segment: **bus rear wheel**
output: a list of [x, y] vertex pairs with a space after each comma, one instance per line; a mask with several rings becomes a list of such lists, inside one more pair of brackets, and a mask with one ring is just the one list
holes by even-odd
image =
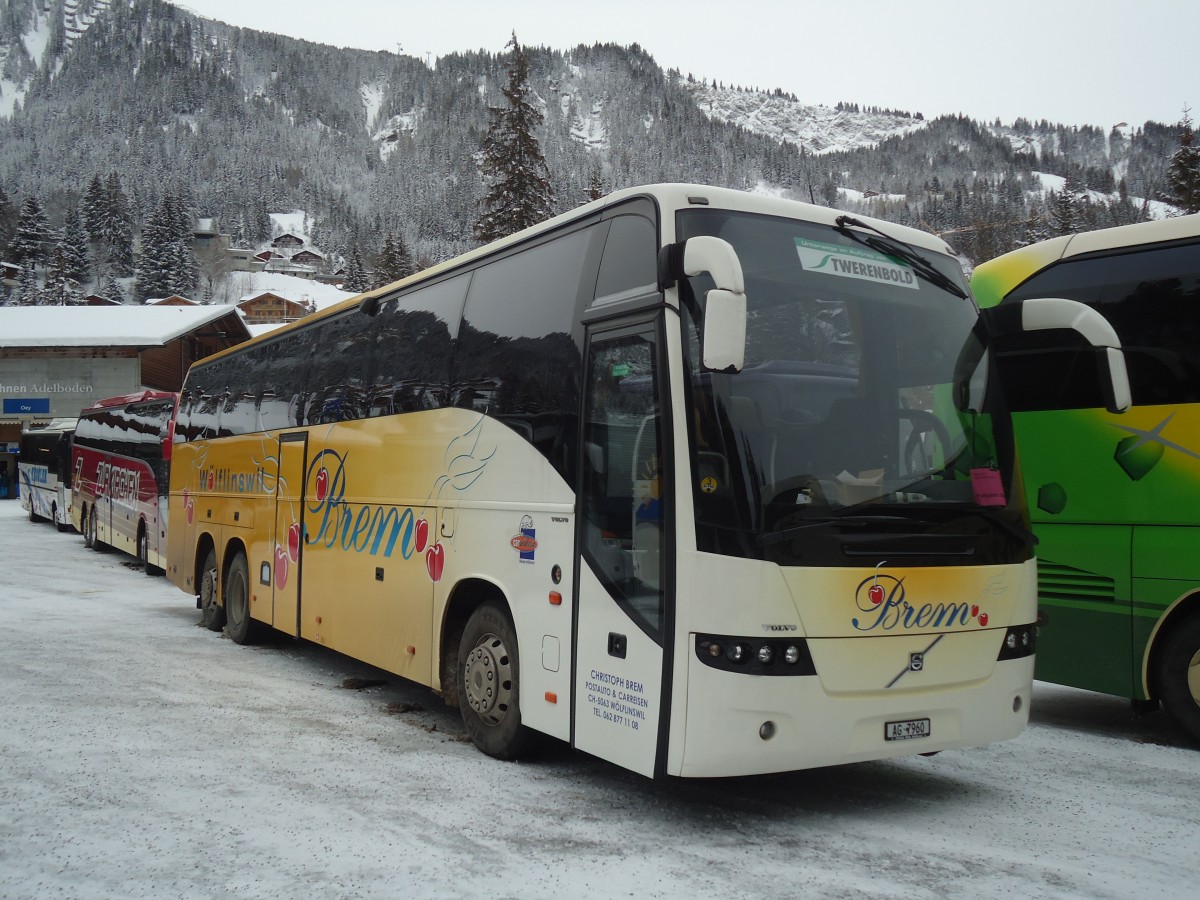
[[252, 618], [250, 612], [250, 585], [247, 562], [244, 554], [239, 551], [234, 556], [222, 586], [227, 633], [236, 643], [243, 645], [255, 643], [259, 633], [258, 624]]
[[1166, 639], [1158, 668], [1158, 684], [1161, 700], [1172, 717], [1197, 740], [1200, 741], [1200, 615], [1192, 615], [1174, 627]]
[[515, 630], [507, 614], [498, 604], [489, 602], [478, 607], [468, 619], [459, 646], [459, 672], [461, 679], [458, 692], [461, 714], [466, 728], [476, 746], [487, 755], [502, 759], [515, 759], [529, 751], [534, 744], [534, 732], [522, 725], [519, 701], [519, 657]]
[[201, 624], [212, 631], [219, 632], [224, 629], [226, 622], [225, 612], [218, 601], [219, 575], [214, 551], [209, 548], [200, 573], [200, 578], [198, 604], [201, 611]]

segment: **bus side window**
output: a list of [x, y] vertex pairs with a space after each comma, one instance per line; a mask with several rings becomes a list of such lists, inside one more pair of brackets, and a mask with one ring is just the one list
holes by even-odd
[[473, 409], [506, 423], [512, 430], [530, 442], [568, 482], [572, 481], [582, 360], [575, 333], [584, 285], [595, 283], [588, 275], [589, 250], [595, 229], [590, 226], [491, 262], [476, 270], [471, 282], [453, 362], [454, 405]]
[[599, 305], [657, 289], [656, 233], [653, 222], [639, 215], [622, 215], [612, 220], [605, 243], [604, 252], [596, 283], [594, 304]]

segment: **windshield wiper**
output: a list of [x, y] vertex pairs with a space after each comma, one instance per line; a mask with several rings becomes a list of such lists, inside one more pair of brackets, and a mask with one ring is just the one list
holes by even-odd
[[[908, 245], [882, 231], [874, 226], [848, 215], [838, 215], [835, 221], [838, 230], [882, 254], [896, 258], [906, 263], [923, 279], [963, 299], [967, 299], [967, 294], [955, 282], [940, 271], [926, 258], [918, 253]], [[853, 226], [875, 232], [875, 236], [864, 236], [850, 230], [848, 226]]]
[[811, 528], [827, 525], [848, 526], [858, 528], [874, 525], [890, 525], [900, 523], [910, 524], [916, 520], [909, 516], [883, 515], [866, 515], [844, 516], [831, 515], [815, 518], [802, 524], [777, 531], [763, 533], [758, 539], [763, 546], [768, 546], [791, 539], [801, 532]]

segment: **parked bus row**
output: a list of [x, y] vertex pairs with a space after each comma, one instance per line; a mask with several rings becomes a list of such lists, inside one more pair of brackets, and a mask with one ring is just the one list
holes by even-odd
[[[1167, 279], [1177, 344], [1195, 324], [1197, 216], [1163, 233], [1132, 230], [1006, 257], [976, 271], [973, 294], [951, 249], [929, 233], [805, 204], [691, 184], [629, 189], [196, 363], [182, 387], [173, 434], [167, 409], [118, 426], [114, 407], [81, 415], [77, 435], [155, 436], [162, 465], [136, 482], [169, 477], [169, 504], [131, 536], [132, 475], [106, 480], [100, 459], [78, 454], [71, 484], [102, 483], [71, 517], [92, 545], [121, 545], [195, 598], [204, 624], [246, 644], [270, 630], [320, 644], [429, 687], [460, 708], [468, 733], [485, 754], [513, 759], [550, 737], [648, 776], [708, 777], [772, 772], [973, 746], [1017, 735], [1026, 724], [1037, 655], [1037, 677], [1079, 685], [1080, 653], [1131, 672], [1123, 692], [1150, 704], [1159, 700], [1200, 739], [1200, 576], [1182, 566], [1196, 509], [1184, 496], [1167, 522], [1144, 495], [1128, 495], [1142, 520], [1113, 525], [1119, 506], [1104, 514], [1100, 443], [1080, 448], [1080, 421], [1115, 436], [1108, 457], [1137, 488], [1159, 484], [1149, 444], [1183, 457], [1157, 470], [1175, 479], [1200, 446], [1174, 431], [1186, 409], [1158, 409], [1144, 392], [1142, 356], [1158, 358], [1153, 339], [1065, 278], [1040, 284], [1032, 275], [1075, 256], [1104, 262], [1127, 246], [1191, 248], [1173, 257], [1177, 273], [1128, 267], [1130, 303]], [[1113, 580], [1111, 606], [1138, 618], [1123, 649], [1117, 626], [1092, 645], [1097, 568], [1084, 565], [1090, 536], [1058, 537], [1064, 510], [1077, 517], [1078, 500], [1109, 528], [1126, 528], [1127, 581]], [[1038, 372], [1069, 345], [1070, 365], [1052, 375]], [[1122, 540], [1106, 533], [1105, 565], [1115, 562]], [[1130, 584], [1149, 588], [1154, 599], [1134, 603]]]
[[115, 548], [135, 556], [147, 574], [162, 574], [166, 564], [166, 504], [173, 424], [179, 394], [151, 390], [105, 399], [80, 412], [78, 418], [54, 420], [46, 428], [25, 430], [22, 435], [18, 467], [22, 506], [28, 510], [30, 521], [48, 519], [61, 531], [79, 530], [87, 546], [96, 550]]

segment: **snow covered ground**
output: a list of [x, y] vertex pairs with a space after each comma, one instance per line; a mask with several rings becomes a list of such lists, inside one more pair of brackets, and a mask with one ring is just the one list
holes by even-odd
[[79, 536], [25, 521], [17, 501], [0, 502], [0, 897], [506, 897], [1131, 898], [1195, 896], [1200, 878], [1200, 755], [1161, 714], [1133, 721], [1123, 700], [1037, 684], [1030, 728], [1012, 742], [935, 756], [746, 779], [658, 784], [561, 747], [529, 763], [501, 763], [479, 754], [465, 737], [457, 715], [428, 692], [319, 648], [283, 641], [246, 649], [198, 626], [193, 602], [169, 583], [133, 570], [130, 557], [86, 551]]

